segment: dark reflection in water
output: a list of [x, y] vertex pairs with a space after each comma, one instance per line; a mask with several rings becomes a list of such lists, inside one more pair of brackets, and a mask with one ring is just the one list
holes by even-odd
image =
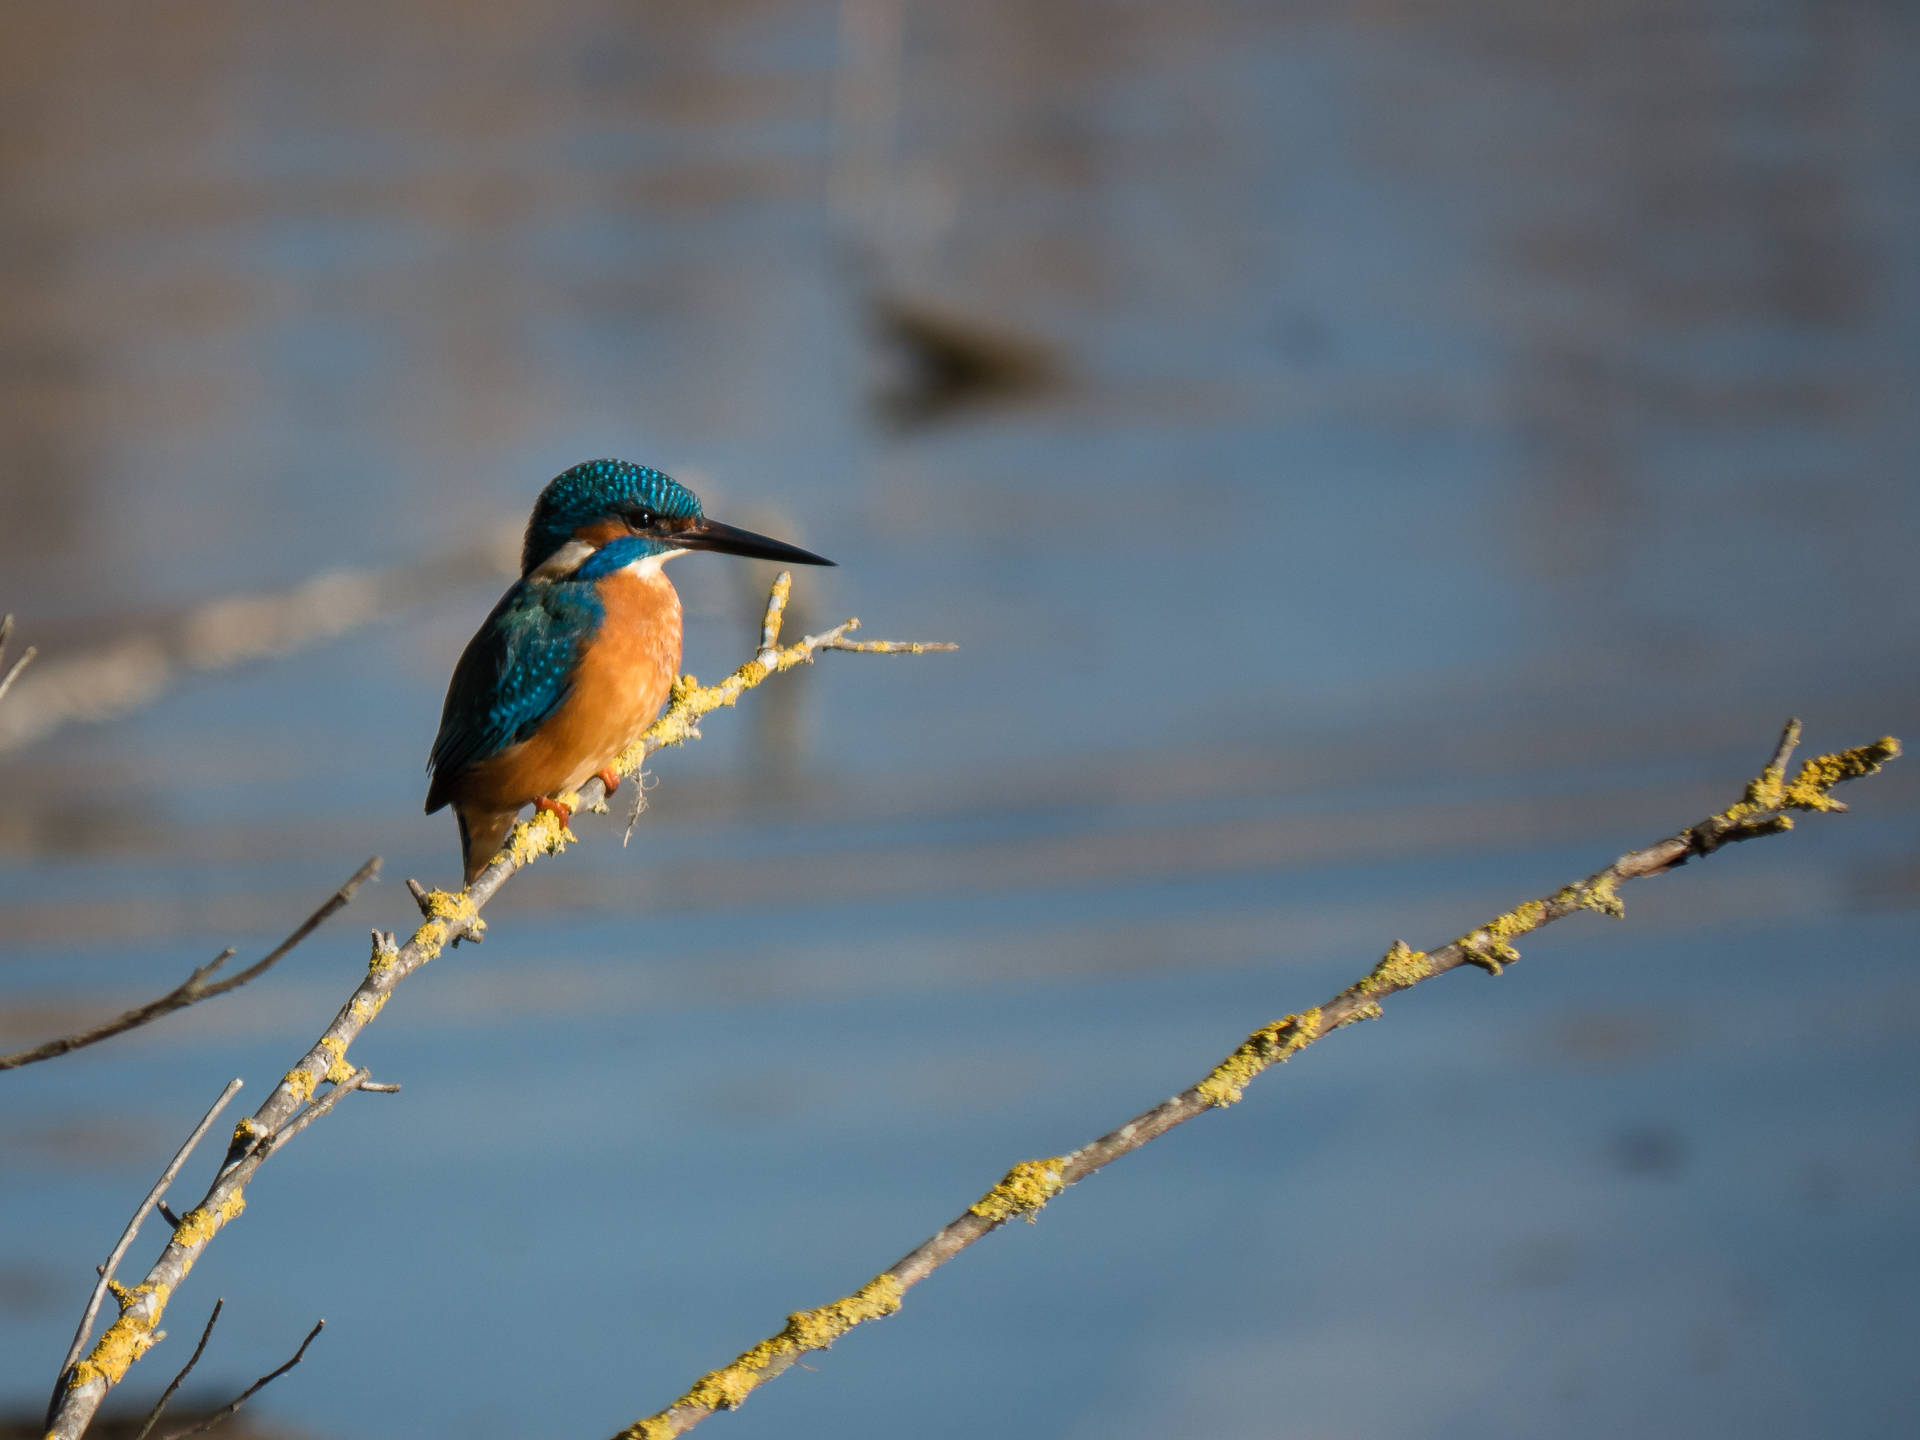
[[[207, 1385], [262, 1374], [325, 1312], [325, 1340], [263, 1403], [312, 1434], [606, 1434], [778, 1324], [899, 1255], [1020, 1157], [1065, 1150], [1194, 1078], [1248, 1028], [1347, 983], [1397, 934], [1425, 944], [1724, 804], [1792, 712], [1822, 747], [1917, 729], [1920, 525], [1920, 13], [1903, 3], [1096, 3], [81, 7], [24, 0], [0, 49], [0, 597], [43, 651], [0, 723], [0, 1049], [169, 986], [223, 944], [267, 945], [374, 849], [394, 876], [452, 877], [451, 831], [419, 814], [422, 763], [450, 661], [500, 586], [499, 545], [546, 476], [583, 457], [620, 453], [680, 472], [723, 514], [826, 550], [843, 568], [802, 578], [796, 622], [962, 641], [953, 658], [821, 664], [668, 757], [631, 848], [595, 841], [515, 882], [488, 941], [412, 981], [359, 1049], [404, 1089], [311, 1130], [195, 1274], [175, 1339], [218, 1293], [230, 1300]], [[1658, 882], [1619, 924], [1545, 938], [1498, 987], [1451, 979], [1017, 1227], [722, 1424], [742, 1434], [1060, 1434], [1647, 1435], [1909, 1435], [1920, 1405], [1902, 1344], [1917, 1320], [1913, 779], [1896, 768], [1856, 794], [1856, 812]], [[98, 1258], [178, 1135], [228, 1076], [275, 1077], [352, 982], [356, 926], [407, 924], [392, 885], [260, 985], [146, 1038], [7, 1077], [0, 1093], [0, 1397], [37, 1405]], [[688, 557], [689, 666], [708, 676], [743, 656], [766, 573]], [[118, 658], [119, 701], [57, 708], [58, 664]], [[171, 1373], [170, 1344], [128, 1386], [131, 1409]]]

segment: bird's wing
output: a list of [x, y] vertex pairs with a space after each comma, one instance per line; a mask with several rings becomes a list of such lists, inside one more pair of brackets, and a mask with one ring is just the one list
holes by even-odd
[[427, 800], [427, 814], [446, 804], [452, 782], [461, 771], [528, 737], [558, 707], [571, 689], [580, 656], [604, 615], [589, 582], [532, 585], [521, 580], [508, 591], [467, 646], [454, 670], [428, 766], [434, 777]]

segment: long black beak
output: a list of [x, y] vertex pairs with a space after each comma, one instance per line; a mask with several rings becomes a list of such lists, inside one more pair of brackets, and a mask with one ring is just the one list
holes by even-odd
[[787, 563], [834, 567], [835, 562], [795, 546], [737, 527], [702, 517], [685, 528], [675, 530], [668, 538], [671, 543], [684, 549], [705, 550]]

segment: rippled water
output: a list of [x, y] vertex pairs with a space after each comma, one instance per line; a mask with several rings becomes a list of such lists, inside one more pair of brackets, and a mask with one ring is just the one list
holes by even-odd
[[[822, 548], [842, 567], [799, 579], [803, 626], [859, 613], [871, 634], [959, 640], [957, 656], [835, 658], [711, 721], [701, 745], [667, 757], [631, 848], [606, 826], [502, 895], [487, 945], [434, 963], [355, 1050], [401, 1097], [355, 1099], [271, 1167], [169, 1314], [174, 1334], [119, 1398], [146, 1404], [216, 1294], [229, 1300], [206, 1385], [245, 1384], [328, 1316], [309, 1361], [258, 1403], [308, 1434], [602, 1435], [905, 1251], [1020, 1158], [1065, 1151], [1197, 1078], [1250, 1027], [1338, 990], [1397, 936], [1428, 945], [1725, 804], [1794, 712], [1822, 748], [1918, 729], [1920, 20], [1900, 4], [909, 5], [856, 1], [633, 13], [627, 6], [15, 7], [0, 64], [0, 598], [51, 666], [137, 641], [162, 662], [131, 712], [0, 751], [0, 1049], [169, 986], [222, 945], [265, 947], [371, 852], [390, 879], [260, 985], [122, 1043], [0, 1079], [0, 1396], [37, 1405], [102, 1253], [191, 1118], [234, 1073], [262, 1095], [352, 985], [366, 925], [406, 927], [402, 877], [453, 878], [452, 826], [419, 814], [422, 762], [452, 658], [499, 588], [498, 538], [558, 468], [606, 453], [672, 468], [728, 516]], [[1497, 985], [1449, 978], [978, 1248], [866, 1330], [711, 1424], [755, 1434], [1908, 1435], [1920, 1413], [1906, 1350], [1919, 1282], [1915, 774], [1895, 766], [1829, 819], [1644, 887], [1624, 924], [1571, 920]], [[952, 406], [884, 401], [913, 371], [877, 337], [903, 306], [948, 312], [1045, 357], [1049, 382]], [[204, 606], [342, 574], [381, 614], [232, 669]], [[713, 675], [746, 656], [765, 573], [690, 556], [688, 665]]]

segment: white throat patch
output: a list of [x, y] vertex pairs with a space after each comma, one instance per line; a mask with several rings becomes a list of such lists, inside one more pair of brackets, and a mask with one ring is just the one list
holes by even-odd
[[529, 575], [529, 579], [536, 582], [550, 582], [566, 578], [595, 553], [595, 546], [578, 539], [571, 539], [560, 547]]
[[[572, 539], [563, 544], [527, 577], [535, 583], [549, 583], [569, 578], [592, 556], [597, 553], [597, 547], [578, 539]], [[675, 549], [643, 557], [622, 568], [638, 577], [645, 578], [658, 574], [663, 564], [668, 560], [687, 553], [685, 549]]]
[[674, 549], [658, 554], [647, 556], [625, 567], [627, 571], [641, 578], [645, 578], [658, 574], [666, 561], [687, 553], [685, 549]]

